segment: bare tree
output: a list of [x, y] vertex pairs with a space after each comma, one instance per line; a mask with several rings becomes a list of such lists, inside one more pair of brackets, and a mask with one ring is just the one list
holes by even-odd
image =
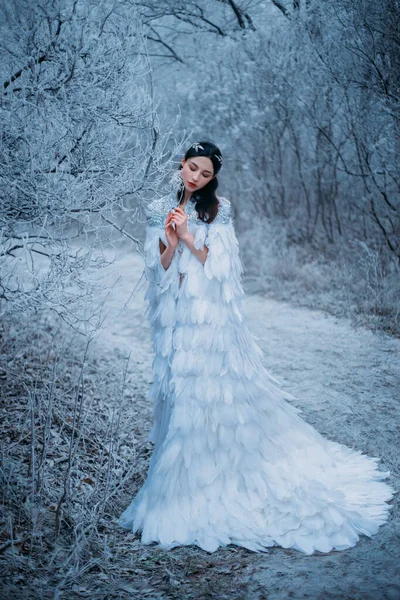
[[122, 3], [90, 2], [56, 0], [50, 4], [33, 4], [26, 0], [6, 0], [1, 4], [0, 61], [1, 84], [0, 109], [2, 125], [0, 155], [0, 299], [3, 311], [54, 309], [71, 323], [89, 320], [85, 311], [88, 295], [96, 289], [95, 283], [81, 278], [81, 272], [103, 263], [103, 257], [93, 253], [93, 244], [104, 239], [108, 228], [117, 225], [121, 229], [121, 212], [134, 219], [133, 206], [140, 215], [141, 204], [149, 195], [155, 193], [170, 165], [167, 155], [171, 141], [170, 130], [162, 131], [155, 101], [142, 24], [135, 8]]
[[182, 53], [182, 49], [188, 41], [185, 51], [192, 55], [196, 48], [189, 49], [193, 38], [209, 34], [215, 38], [230, 36], [247, 30], [254, 31], [255, 27], [253, 15], [256, 14], [256, 7], [260, 2], [256, 0], [192, 0], [186, 2], [171, 0], [166, 0], [161, 4], [156, 0], [146, 0], [146, 2], [133, 2], [140, 14], [146, 28], [145, 32], [149, 43], [149, 54], [156, 59], [164, 58], [169, 62], [185, 63], [186, 57]]
[[[212, 132], [228, 150], [232, 175], [226, 183], [227, 191], [240, 198], [245, 197], [268, 217], [281, 219], [289, 233], [289, 239], [323, 245], [335, 243], [339, 238], [364, 240], [376, 248], [386, 246], [388, 253], [400, 258], [400, 180], [397, 161], [399, 133], [398, 106], [400, 99], [398, 77], [398, 44], [394, 24], [400, 20], [398, 9], [392, 0], [388, 0], [374, 10], [366, 10], [344, 1], [334, 8], [321, 8], [315, 3], [295, 8], [300, 13], [297, 19], [282, 19], [277, 11], [274, 26], [234, 41], [223, 38], [203, 55], [203, 67], [192, 63], [201, 74], [195, 81], [195, 104], [192, 90], [188, 85], [180, 97], [186, 124], [195, 123], [199, 132], [204, 130], [204, 123], [212, 123]], [[184, 66], [179, 66], [179, 77], [185, 77]], [[224, 57], [220, 64], [212, 59], [218, 56]], [[390, 25], [386, 31], [384, 21], [388, 16]]]

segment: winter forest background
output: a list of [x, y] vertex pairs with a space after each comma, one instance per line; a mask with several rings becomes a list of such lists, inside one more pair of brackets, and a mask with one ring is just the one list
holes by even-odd
[[[148, 459], [140, 418], [149, 418], [151, 410], [144, 403], [147, 381], [138, 381], [130, 365], [140, 363], [141, 356], [101, 353], [98, 345], [110, 295], [119, 294], [118, 279], [109, 282], [120, 257], [138, 256], [144, 239], [144, 204], [168, 189], [169, 181], [188, 145], [206, 138], [220, 146], [224, 159], [218, 192], [231, 200], [248, 292], [351, 319], [354, 324], [398, 336], [400, 329], [400, 121], [400, 8], [398, 0], [317, 2], [313, 0], [195, 0], [191, 1], [77, 0], [34, 3], [24, 0], [3, 0], [0, 7], [0, 202], [0, 300], [1, 328], [0, 385], [2, 390], [1, 521], [0, 548], [4, 575], [10, 599], [39, 572], [41, 584], [29, 597], [85, 597], [80, 577], [101, 572], [110, 597], [115, 576], [111, 549], [115, 534], [108, 526], [122, 492], [142, 480]], [[134, 441], [120, 430], [125, 400], [135, 388]], [[163, 556], [160, 569], [174, 569]]]

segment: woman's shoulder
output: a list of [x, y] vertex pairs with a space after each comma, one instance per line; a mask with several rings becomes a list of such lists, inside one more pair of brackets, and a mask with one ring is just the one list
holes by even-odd
[[175, 200], [174, 196], [170, 194], [166, 194], [147, 203], [145, 207], [145, 211], [147, 219], [147, 224], [150, 226], [164, 226], [166, 216], [168, 212], [175, 204]]
[[231, 202], [226, 198], [221, 196], [217, 196], [218, 202], [218, 211], [217, 215], [211, 224], [219, 223], [224, 224], [229, 223], [231, 216]]

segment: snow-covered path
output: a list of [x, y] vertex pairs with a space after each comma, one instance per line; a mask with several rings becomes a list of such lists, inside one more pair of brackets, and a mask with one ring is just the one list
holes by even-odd
[[[296, 397], [295, 404], [303, 409], [303, 417], [327, 437], [382, 459], [381, 469], [392, 471], [391, 484], [400, 489], [399, 450], [400, 446], [399, 417], [400, 391], [400, 340], [383, 333], [352, 327], [349, 321], [259, 296], [247, 296], [244, 307], [246, 320], [264, 352], [266, 368], [281, 381], [282, 386]], [[389, 522], [380, 528], [379, 533], [371, 539], [363, 537], [355, 547], [346, 551], [308, 557], [298, 552], [274, 548], [266, 555], [253, 554], [246, 581], [250, 590], [252, 585], [263, 586], [269, 600], [292, 598], [325, 598], [374, 599], [400, 599], [400, 541], [399, 498], [395, 495]], [[96, 339], [104, 351], [126, 356], [131, 353], [136, 375], [146, 389], [151, 380], [152, 351], [149, 326], [144, 316], [144, 294], [146, 283], [144, 279], [133, 294], [143, 268], [142, 258], [136, 254], [120, 251], [121, 258], [110, 270], [112, 280], [121, 279], [107, 303], [108, 316]]]

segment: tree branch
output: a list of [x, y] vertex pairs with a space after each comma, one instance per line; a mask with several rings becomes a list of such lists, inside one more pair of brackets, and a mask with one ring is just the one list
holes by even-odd
[[40, 64], [46, 60], [47, 59], [47, 55], [46, 54], [42, 54], [39, 58], [33, 61], [33, 63], [25, 65], [23, 68], [18, 71], [13, 75], [11, 77], [9, 80], [3, 83], [3, 88], [6, 89], [17, 79], [23, 74], [23, 72], [28, 70], [32, 65], [33, 64]]

